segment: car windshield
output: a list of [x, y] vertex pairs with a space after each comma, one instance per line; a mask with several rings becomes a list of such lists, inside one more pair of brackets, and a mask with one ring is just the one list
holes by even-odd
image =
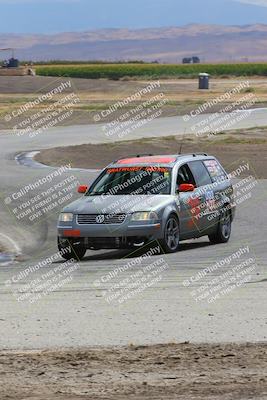
[[170, 168], [155, 166], [143, 167], [127, 167], [109, 168], [104, 171], [95, 182], [86, 194], [88, 196], [103, 195], [101, 194], [110, 195], [149, 195], [170, 194], [171, 190], [171, 170]]

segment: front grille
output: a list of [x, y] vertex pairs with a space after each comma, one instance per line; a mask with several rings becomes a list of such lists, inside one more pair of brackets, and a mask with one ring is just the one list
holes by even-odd
[[86, 238], [86, 247], [90, 249], [113, 249], [126, 248], [126, 240], [122, 240], [124, 239], [120, 237], [97, 237], [93, 238]]
[[122, 224], [125, 220], [126, 218], [126, 214], [79, 214], [77, 217], [77, 223], [81, 225], [89, 225], [93, 224], [97, 225], [101, 225], [106, 224], [104, 225], [117, 224]]

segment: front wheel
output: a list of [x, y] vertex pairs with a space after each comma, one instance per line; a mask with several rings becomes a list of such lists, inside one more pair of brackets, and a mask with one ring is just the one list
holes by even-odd
[[60, 254], [65, 260], [69, 260], [74, 259], [78, 261], [82, 259], [84, 256], [86, 252], [86, 250], [85, 246], [80, 243], [71, 243], [71, 242], [67, 240], [63, 240], [63, 242], [59, 237], [58, 239], [58, 249], [60, 253]]
[[179, 232], [179, 223], [177, 218], [175, 215], [171, 215], [167, 220], [164, 231], [164, 237], [165, 238], [161, 239], [160, 243], [163, 249], [166, 253], [172, 253], [177, 251], [179, 247], [179, 241], [180, 237]]
[[209, 235], [209, 238], [210, 242], [214, 244], [225, 243], [229, 241], [231, 234], [231, 212], [230, 210], [226, 210], [222, 212], [216, 233], [215, 234]]

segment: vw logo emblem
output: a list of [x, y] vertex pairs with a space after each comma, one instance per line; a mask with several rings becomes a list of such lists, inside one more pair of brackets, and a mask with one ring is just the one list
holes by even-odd
[[100, 224], [104, 223], [105, 219], [105, 216], [103, 215], [99, 215], [96, 217], [96, 221], [99, 225]]

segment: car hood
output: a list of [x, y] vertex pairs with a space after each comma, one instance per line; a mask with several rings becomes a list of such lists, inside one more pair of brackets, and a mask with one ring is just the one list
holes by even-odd
[[105, 214], [126, 213], [130, 213], [138, 211], [147, 211], [151, 210], [155, 211], [165, 206], [173, 200], [173, 196], [169, 195], [121, 195], [117, 196], [85, 196], [75, 201], [64, 208], [62, 212], [71, 212], [75, 214]]

